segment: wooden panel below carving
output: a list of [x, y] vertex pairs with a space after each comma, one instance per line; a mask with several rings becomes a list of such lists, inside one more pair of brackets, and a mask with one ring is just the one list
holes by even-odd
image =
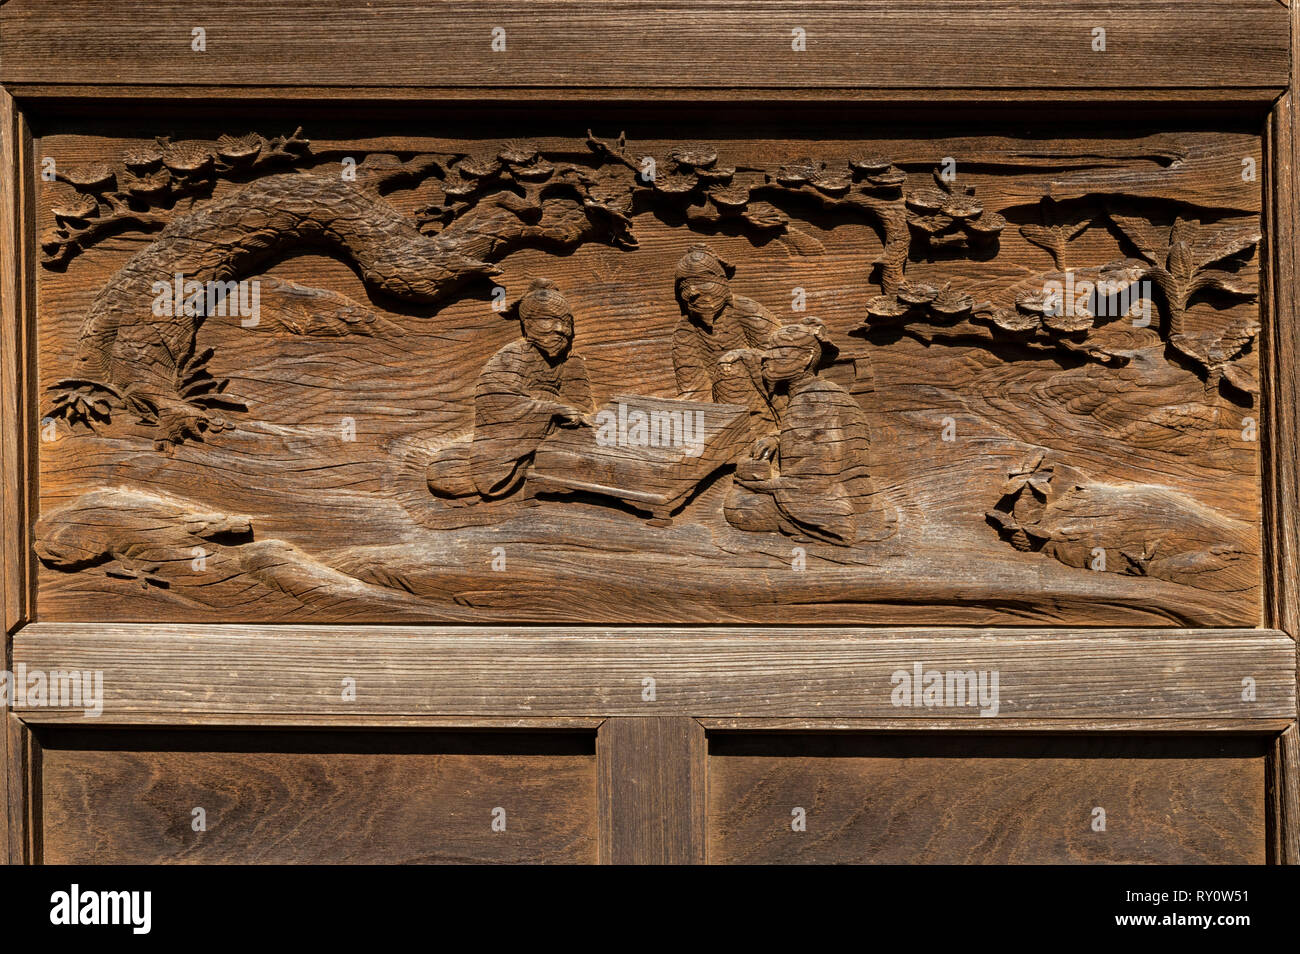
[[[999, 737], [839, 736], [711, 734], [709, 745], [709, 861], [716, 863], [1191, 863], [1256, 864], [1265, 862], [1265, 739], [1255, 737], [1179, 738], [1121, 737]], [[806, 830], [794, 830], [799, 808], [806, 819]]]
[[[1098, 630], [928, 630], [779, 628], [673, 630], [631, 627], [614, 630], [559, 628], [480, 629], [472, 635], [447, 628], [36, 624], [21, 629], [13, 643], [13, 665], [32, 673], [103, 673], [98, 721], [130, 725], [143, 718], [184, 723], [312, 718], [337, 724], [359, 719], [419, 720], [451, 715], [515, 719], [656, 716], [862, 719], [964, 722], [969, 728], [1030, 720], [1147, 721], [1156, 732], [1162, 723], [1188, 720], [1274, 722], [1295, 717], [1296, 643], [1278, 631]], [[14, 710], [29, 723], [80, 722], [93, 701], [56, 699], [53, 690], [16, 697]], [[969, 673], [977, 684], [963, 683], [961, 700], [946, 679], [952, 673]], [[340, 698], [340, 678], [356, 678], [356, 699]], [[997, 704], [978, 703], [980, 679]], [[941, 682], [938, 696], [927, 694], [933, 676]], [[646, 678], [654, 679], [654, 695], [647, 699]]]
[[[41, 733], [40, 787], [43, 857], [45, 864], [124, 863], [595, 863], [595, 738], [591, 734], [140, 731], [58, 729]], [[195, 831], [195, 808], [203, 808], [206, 831]]]

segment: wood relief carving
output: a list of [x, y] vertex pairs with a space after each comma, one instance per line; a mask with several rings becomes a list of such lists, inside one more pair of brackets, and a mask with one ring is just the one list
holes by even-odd
[[1260, 596], [1257, 378], [1259, 189], [1233, 172], [1259, 141], [1238, 133], [1170, 133], [1108, 144], [999, 138], [849, 143], [732, 138], [720, 145], [602, 138], [309, 141], [298, 132], [130, 141], [114, 154], [90, 138], [56, 134], [41, 143], [60, 171], [43, 192], [41, 513], [35, 529], [43, 611], [53, 618], [588, 622], [908, 622], [1256, 625]]

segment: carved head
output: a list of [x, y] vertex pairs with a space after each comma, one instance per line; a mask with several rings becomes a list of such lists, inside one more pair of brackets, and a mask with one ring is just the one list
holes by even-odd
[[818, 318], [808, 317], [797, 323], [782, 326], [770, 335], [768, 347], [762, 358], [762, 372], [764, 380], [770, 384], [776, 384], [793, 381], [814, 373], [821, 366], [832, 361], [838, 353], [838, 349], [831, 341], [823, 323]]
[[707, 245], [697, 244], [690, 247], [677, 264], [675, 277], [677, 298], [684, 314], [705, 327], [710, 328], [732, 297], [728, 282], [736, 268], [718, 257]]
[[547, 358], [553, 360], [565, 354], [572, 344], [574, 329], [572, 311], [567, 301], [549, 279], [535, 279], [529, 290], [518, 303], [518, 311], [524, 337]]

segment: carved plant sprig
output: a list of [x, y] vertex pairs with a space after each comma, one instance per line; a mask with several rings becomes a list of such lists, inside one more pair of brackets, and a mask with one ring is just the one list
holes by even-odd
[[1208, 227], [1196, 220], [1177, 218], [1171, 227], [1156, 226], [1146, 219], [1110, 211], [1109, 217], [1129, 239], [1142, 257], [1151, 264], [1145, 274], [1161, 289], [1168, 307], [1168, 337], [1172, 343], [1183, 334], [1184, 318], [1190, 301], [1200, 292], [1212, 290], [1247, 299], [1255, 297], [1257, 290], [1228, 268], [1215, 267], [1240, 254], [1254, 249], [1262, 237], [1258, 231], [1249, 227]]
[[82, 424], [94, 430], [98, 424], [110, 423], [112, 410], [124, 407], [124, 398], [121, 392], [111, 384], [80, 379], [63, 379], [51, 386], [52, 402], [46, 417], [65, 420], [70, 425]]
[[987, 212], [976, 198], [974, 186], [967, 185], [954, 175], [947, 175], [937, 167], [932, 173], [937, 188], [926, 187], [909, 191], [904, 201], [910, 213], [907, 222], [917, 239], [926, 250], [945, 245], [960, 244], [986, 250], [994, 247], [1001, 232], [1006, 226], [1006, 219], [998, 213]]
[[1054, 265], [1058, 270], [1065, 270], [1065, 254], [1068, 243], [1087, 229], [1092, 224], [1092, 218], [1071, 219], [1053, 197], [1043, 196], [1039, 206], [1041, 225], [1029, 224], [1022, 225], [1019, 231], [1028, 241], [1046, 250], [1051, 254]]
[[1143, 218], [1110, 211], [1108, 215], [1150, 265], [1143, 273], [1161, 289], [1168, 310], [1164, 337], [1171, 347], [1206, 370], [1206, 391], [1214, 389], [1222, 379], [1243, 393], [1257, 393], [1258, 385], [1247, 368], [1231, 364], [1249, 352], [1260, 327], [1254, 320], [1230, 322], [1218, 333], [1188, 333], [1185, 328], [1185, 315], [1194, 297], [1206, 292], [1216, 292], [1244, 300], [1254, 299], [1258, 290], [1236, 272], [1241, 255], [1253, 251], [1262, 237], [1258, 230], [1248, 226], [1213, 227], [1192, 219], [1177, 218], [1171, 226], [1158, 226]]

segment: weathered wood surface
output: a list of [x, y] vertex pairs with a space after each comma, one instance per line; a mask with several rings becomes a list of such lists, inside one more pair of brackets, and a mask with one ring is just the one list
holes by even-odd
[[[982, 90], [1206, 89], [1275, 92], [1288, 83], [1287, 11], [1273, 0], [1122, 2], [1068, 0], [979, 3], [884, 0], [804, 6], [787, 3], [620, 3], [568, 2], [476, 4], [395, 0], [359, 7], [323, 8], [288, 2], [232, 2], [214, 6], [197, 2], [122, 0], [109, 8], [89, 0], [48, 5], [35, 0], [11, 0], [0, 9], [0, 81], [7, 85], [212, 86], [542, 88], [689, 88], [699, 90], [835, 89]], [[192, 29], [206, 30], [207, 53], [191, 50]], [[1106, 30], [1106, 51], [1093, 51], [1094, 29]], [[504, 51], [493, 51], [493, 28], [504, 30]], [[794, 50], [794, 29], [806, 31], [806, 50]]]
[[[15, 643], [15, 663], [31, 670], [103, 671], [104, 709], [96, 722], [122, 723], [164, 712], [184, 722], [218, 722], [227, 714], [278, 716], [334, 714], [353, 717], [443, 715], [535, 717], [597, 716], [800, 717], [903, 719], [961, 719], [973, 724], [1021, 719], [1277, 720], [1293, 717], [1295, 702], [1294, 643], [1283, 634], [1266, 631], [1091, 631], [941, 630], [713, 629], [679, 632], [633, 627], [613, 631], [578, 628], [487, 630], [473, 636], [415, 627], [310, 628], [191, 625], [37, 624], [22, 629]], [[911, 673], [917, 663], [927, 671], [998, 672], [997, 714], [982, 717], [976, 706], [895, 705], [896, 671]], [[57, 711], [29, 705], [16, 711], [36, 723]], [[356, 679], [356, 700], [344, 699], [344, 679]], [[1246, 678], [1254, 679], [1254, 699], [1243, 698]], [[653, 680], [653, 699], [646, 699], [647, 679]]]
[[[1120, 141], [1084, 141], [1046, 130], [1031, 139], [997, 135], [920, 141], [885, 136], [867, 141], [757, 138], [755, 129], [729, 129], [698, 178], [735, 165], [733, 196], [685, 208], [673, 197], [682, 173], [654, 189], [626, 184], [641, 154], [668, 159], [697, 129], [684, 118], [679, 138], [586, 142], [583, 137], [541, 137], [508, 163], [494, 159], [503, 143], [468, 126], [463, 137], [314, 139], [283, 160], [309, 176], [218, 175], [210, 203], [187, 172], [173, 180], [201, 217], [173, 221], [163, 233], [104, 235], [74, 221], [38, 276], [42, 415], [59, 415], [87, 397], [59, 386], [87, 367], [117, 368], [105, 383], [153, 409], [143, 419], [119, 408], [94, 431], [59, 418], [41, 447], [41, 619], [310, 622], [836, 623], [1255, 626], [1261, 621], [1260, 491], [1254, 386], [1259, 183], [1243, 177], [1244, 160], [1262, 163], [1260, 139], [1252, 132], [1168, 132]], [[730, 292], [788, 324], [820, 317], [840, 355], [816, 380], [853, 394], [870, 429], [870, 502], [855, 542], [790, 539], [790, 509], [741, 529], [723, 516], [738, 476], [705, 481], [665, 528], [603, 498], [525, 499], [529, 494], [449, 507], [425, 485], [429, 461], [475, 431], [475, 380], [519, 332], [489, 301], [493, 281], [513, 300], [539, 275], [552, 278], [573, 314], [572, 351], [582, 356], [595, 403], [623, 393], [674, 398], [675, 262], [701, 238], [736, 267]], [[210, 248], [240, 250], [338, 220], [340, 207], [367, 225], [338, 260], [292, 244], [269, 267], [260, 324], [212, 317], [198, 329], [196, 371], [185, 351], [163, 361], [186, 341], [184, 324], [131, 322], [136, 358], [95, 350], [97, 320], [133, 312], [157, 270], [225, 267]], [[1101, 318], [1086, 335], [1035, 313], [1027, 294], [1069, 267], [1094, 267], [1128, 257], [1127, 274], [1159, 285], [1149, 328]], [[140, 141], [47, 130], [36, 147], [69, 175], [120, 158]], [[582, 200], [631, 217], [594, 220], [563, 195], [541, 199], [534, 180], [573, 162], [599, 179]], [[223, 423], [192, 440], [214, 415], [192, 413], [156, 383], [186, 376], [187, 387], [225, 381]], [[346, 188], [306, 185], [336, 176], [341, 158], [421, 153], [403, 167], [376, 158], [360, 163], [360, 181], [389, 190], [369, 206]], [[515, 170], [517, 191], [448, 193], [428, 169], [470, 179], [484, 162]], [[881, 287], [896, 295], [905, 272], [906, 289], [955, 287], [896, 320], [877, 320]], [[41, 189], [40, 229], [78, 210], [67, 182]], [[421, 255], [438, 220], [426, 207], [449, 214], [446, 279]], [[938, 217], [915, 211], [936, 200], [973, 227], [913, 240]], [[963, 192], [933, 200], [934, 172], [945, 156], [957, 160]], [[1013, 492], [1060, 497], [1046, 518], [1003, 499]], [[851, 173], [802, 173], [799, 156], [860, 166]], [[488, 270], [500, 273], [460, 293], [452, 278]], [[1069, 245], [1046, 238], [1057, 219], [1071, 223]], [[263, 212], [294, 224], [249, 231]], [[272, 136], [251, 168], [290, 141]], [[215, 131], [192, 128], [175, 136], [216, 141]], [[752, 206], [731, 219], [722, 200]], [[806, 312], [793, 311], [794, 289], [803, 289]], [[164, 204], [147, 215], [177, 218]], [[136, 181], [123, 166], [116, 187]]]
[[[1297, 210], [1300, 204], [1300, 80], [1295, 72], [1300, 60], [1293, 47], [1292, 84], [1271, 113], [1267, 130], [1271, 163], [1268, 182], [1266, 216], [1270, 233], [1269, 264], [1266, 277], [1270, 310], [1265, 352], [1268, 405], [1270, 409], [1265, 530], [1269, 556], [1268, 622], [1300, 638], [1300, 514], [1295, 502], [1300, 500], [1300, 373], [1300, 291], [1296, 285], [1300, 271], [1300, 231], [1297, 227]], [[1290, 9], [1293, 31], [1300, 30], [1300, 6], [1293, 4]]]
[[597, 749], [600, 864], [699, 864], [705, 859], [707, 752], [704, 728], [690, 717], [651, 717], [617, 717], [606, 720], [597, 735]]
[[1266, 776], [1270, 819], [1270, 863], [1293, 865], [1300, 864], [1300, 732], [1294, 722], [1274, 738], [1267, 764]]
[[[592, 735], [464, 733], [256, 733], [137, 731], [95, 732], [68, 728], [44, 732], [40, 764], [44, 864], [197, 864], [594, 863], [596, 859], [596, 770]], [[195, 808], [203, 808], [204, 830], [195, 831]]]
[[[31, 320], [34, 299], [33, 250], [28, 238], [34, 231], [34, 208], [24, 169], [31, 160], [31, 137], [27, 122], [8, 91], [0, 88], [0, 241], [0, 407], [0, 566], [0, 671], [10, 670], [10, 633], [31, 616], [36, 574], [29, 547], [28, 523], [35, 510], [35, 494], [31, 476], [35, 467], [28, 423], [35, 337]], [[25, 763], [26, 731], [10, 714], [7, 705], [0, 708], [0, 861], [18, 862], [27, 857], [26, 841], [28, 836]]]
[[[1205, 863], [1260, 864], [1266, 860], [1265, 779], [1266, 740], [1234, 738], [977, 738], [723, 735], [710, 739], [709, 862], [716, 863], [945, 863], [950, 864]], [[805, 810], [806, 831], [792, 830], [796, 807]], [[1105, 831], [1094, 830], [1097, 809], [1104, 810]]]

